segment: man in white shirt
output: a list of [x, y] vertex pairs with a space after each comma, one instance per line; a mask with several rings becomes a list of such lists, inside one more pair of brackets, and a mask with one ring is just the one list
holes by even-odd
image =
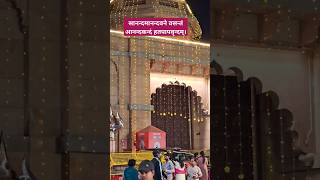
[[202, 177], [202, 173], [200, 168], [197, 165], [197, 163], [193, 157], [191, 160], [191, 165], [192, 166], [188, 167], [187, 172], [187, 180], [200, 180], [198, 179]]

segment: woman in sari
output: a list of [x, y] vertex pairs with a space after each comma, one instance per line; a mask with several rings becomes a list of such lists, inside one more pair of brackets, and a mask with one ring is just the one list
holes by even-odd
[[178, 161], [180, 162], [176, 162], [175, 169], [175, 180], [185, 180], [186, 178], [186, 170], [184, 162], [181, 160]]
[[205, 156], [205, 155], [204, 151], [201, 151], [200, 153], [200, 157], [197, 158], [197, 162], [199, 167], [200, 168], [203, 175], [202, 176], [200, 179], [201, 180], [207, 180], [209, 179], [208, 170], [208, 160]]

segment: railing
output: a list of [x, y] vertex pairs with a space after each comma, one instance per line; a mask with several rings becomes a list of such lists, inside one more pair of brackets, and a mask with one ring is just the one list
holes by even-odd
[[140, 164], [141, 161], [146, 160], [152, 160], [153, 156], [151, 151], [149, 152], [145, 152], [127, 153], [111, 153], [110, 156], [110, 163], [111, 169], [114, 166], [125, 166], [127, 165], [129, 160], [131, 159], [135, 159], [137, 165]]

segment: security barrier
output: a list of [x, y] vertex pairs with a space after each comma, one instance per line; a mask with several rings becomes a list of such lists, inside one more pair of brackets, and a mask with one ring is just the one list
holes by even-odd
[[127, 166], [129, 159], [135, 159], [136, 161], [136, 165], [139, 165], [141, 161], [146, 160], [152, 160], [153, 156], [152, 152], [147, 151], [145, 152], [127, 153], [111, 153], [110, 156], [110, 164], [111, 168], [114, 166]]

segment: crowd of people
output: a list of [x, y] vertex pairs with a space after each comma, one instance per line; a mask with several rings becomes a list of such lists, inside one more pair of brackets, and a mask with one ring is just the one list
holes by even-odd
[[152, 160], [143, 160], [139, 165], [138, 169], [135, 168], [136, 162], [133, 158], [128, 161], [128, 167], [124, 171], [124, 180], [209, 180], [208, 165], [208, 160], [205, 156], [205, 152], [201, 151], [200, 154], [196, 152], [189, 162], [184, 161], [180, 159], [176, 159], [168, 153], [165, 154], [165, 161], [163, 164], [160, 160], [160, 155], [161, 155], [160, 151], [154, 150], [152, 155], [154, 156]]

